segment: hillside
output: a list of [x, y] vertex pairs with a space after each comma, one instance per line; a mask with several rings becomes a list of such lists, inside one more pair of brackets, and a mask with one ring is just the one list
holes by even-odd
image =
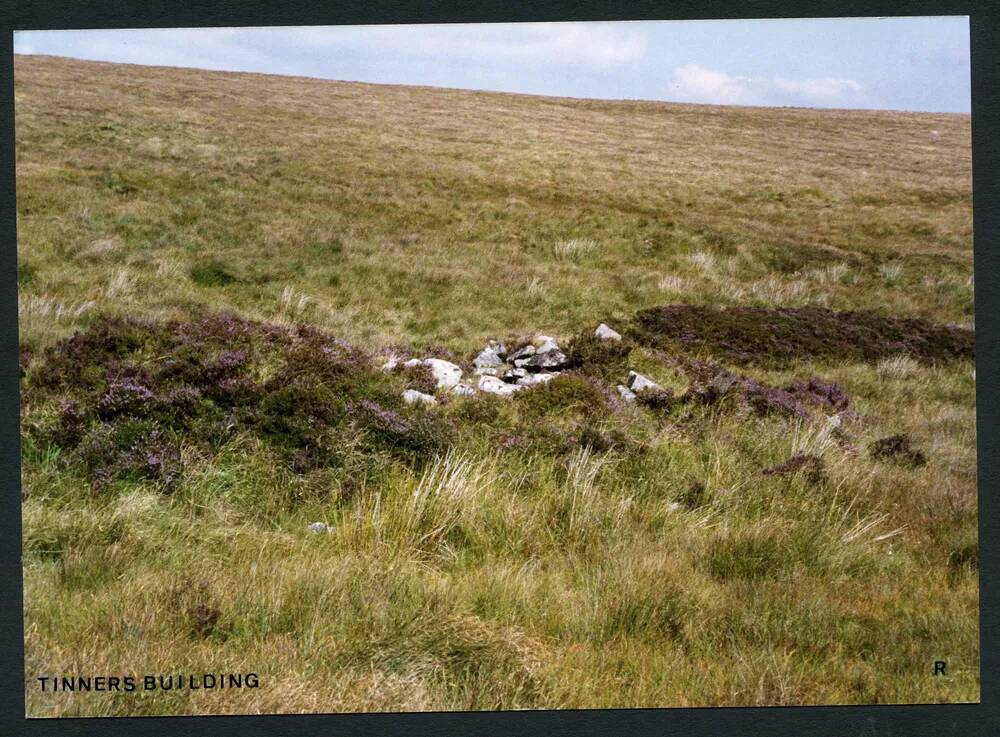
[[[881, 266], [903, 269], [891, 292], [894, 310], [955, 323], [971, 320], [971, 181], [969, 116], [739, 108], [558, 99], [19, 57], [16, 63], [16, 118], [22, 283], [44, 300], [187, 317], [208, 306], [270, 319], [297, 310], [301, 296], [308, 320], [346, 338], [378, 342], [429, 340], [462, 349], [501, 330], [566, 332], [597, 318], [620, 316], [667, 301], [780, 304], [824, 303], [839, 308], [883, 307]], [[843, 263], [853, 284], [817, 285], [809, 273]]]
[[[970, 123], [965, 115], [727, 107], [556, 98], [111, 64], [32, 56], [15, 58], [27, 703], [31, 716], [976, 701], [979, 697], [975, 398]], [[40, 694], [34, 677], [92, 672], [113, 673], [257, 672], [259, 690]], [[934, 661], [947, 660], [948, 676], [933, 676]], [[620, 335], [594, 335], [601, 322]]]

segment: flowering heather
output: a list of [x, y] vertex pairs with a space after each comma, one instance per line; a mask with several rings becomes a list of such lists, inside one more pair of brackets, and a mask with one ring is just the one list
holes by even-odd
[[207, 364], [205, 368], [205, 378], [209, 381], [216, 381], [230, 378], [237, 374], [246, 363], [248, 358], [248, 352], [244, 350], [236, 350], [234, 351], [226, 351], [221, 354], [215, 359]]
[[57, 404], [57, 419], [56, 424], [52, 431], [53, 441], [62, 446], [73, 446], [79, 443], [85, 430], [86, 417], [76, 402], [71, 400], [60, 400]]
[[[370, 355], [313, 327], [283, 328], [221, 315], [192, 322], [153, 322], [119, 318], [102, 320], [47, 350], [27, 367], [24, 388], [25, 402], [37, 404], [59, 395], [55, 420], [46, 424], [28, 423], [44, 442], [58, 443], [80, 462], [95, 483], [130, 477], [154, 478], [171, 484], [181, 473], [179, 446], [182, 442], [211, 451], [237, 433], [249, 433], [262, 438], [298, 472], [339, 463], [354, 440], [412, 461], [446, 447], [454, 433], [446, 421], [401, 402], [402, 379], [377, 370]], [[263, 361], [271, 370], [258, 370]]]
[[383, 431], [393, 433], [405, 433], [409, 430], [409, 426], [399, 414], [393, 411], [385, 409], [375, 402], [368, 400], [361, 400], [355, 403], [346, 405], [348, 414], [362, 419], [367, 425], [375, 427]]
[[796, 380], [784, 389], [800, 400], [806, 401], [837, 412], [843, 412], [849, 409], [850, 399], [838, 384], [811, 377], [804, 380]]
[[111, 418], [119, 414], [140, 412], [154, 399], [154, 394], [147, 388], [133, 381], [127, 380], [110, 384], [107, 390], [97, 401], [97, 414], [104, 419]]
[[797, 380], [783, 388], [770, 386], [751, 378], [736, 374], [718, 364], [692, 359], [677, 359], [678, 364], [691, 381], [689, 387], [678, 402], [711, 405], [730, 398], [750, 408], [759, 415], [776, 414], [806, 419], [812, 407], [817, 407], [838, 412], [846, 411], [850, 404], [849, 397], [837, 384], [826, 382], [816, 378]]
[[922, 364], [974, 357], [974, 331], [912, 318], [888, 317], [869, 312], [839, 312], [817, 307], [789, 308], [739, 307], [722, 308], [694, 305], [667, 305], [638, 312], [628, 332], [633, 339], [645, 345], [687, 354], [707, 353], [733, 364], [754, 364], [780, 367], [798, 360], [844, 360], [874, 362], [892, 355], [907, 354]]
[[756, 381], [749, 379], [743, 379], [740, 385], [740, 392], [742, 399], [760, 415], [764, 415], [773, 413], [805, 419], [808, 415], [807, 410], [795, 395], [787, 390], [763, 385]]

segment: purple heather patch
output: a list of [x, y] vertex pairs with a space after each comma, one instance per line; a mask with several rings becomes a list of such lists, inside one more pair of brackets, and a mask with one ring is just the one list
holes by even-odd
[[346, 408], [347, 413], [360, 417], [369, 424], [380, 430], [392, 433], [405, 433], [409, 431], [409, 426], [397, 412], [383, 408], [378, 403], [365, 399], [352, 403], [347, 403]]

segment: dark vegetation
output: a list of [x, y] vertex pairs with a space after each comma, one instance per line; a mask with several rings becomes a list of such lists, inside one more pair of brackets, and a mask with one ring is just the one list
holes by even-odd
[[[472, 430], [501, 451], [529, 449], [558, 455], [582, 446], [598, 452], [644, 446], [641, 437], [615, 428], [614, 418], [626, 407], [613, 386], [627, 372], [630, 344], [579, 337], [569, 343], [572, 369], [545, 384], [515, 395], [512, 403], [488, 394], [457, 402], [449, 397], [440, 409], [406, 404], [400, 396], [404, 387], [435, 394], [435, 379], [426, 366], [400, 367], [391, 372], [378, 370], [374, 356], [315, 328], [278, 326], [224, 315], [188, 322], [107, 318], [37, 354], [22, 353], [23, 402], [41, 410], [25, 423], [27, 435], [41, 446], [59, 447], [65, 461], [81, 470], [97, 490], [119, 479], [158, 481], [170, 488], [184, 471], [183, 447], [211, 454], [242, 432], [262, 438], [295, 473], [350, 466], [348, 454], [363, 458], [372, 470], [387, 456], [417, 466], [454, 445], [461, 429]], [[812, 377], [779, 388], [730, 371], [720, 364], [660, 354], [690, 382], [682, 395], [663, 388], [640, 392], [636, 403], [656, 417], [682, 423], [707, 407], [806, 419], [816, 410], [850, 414], [850, 400], [838, 385]]]
[[620, 382], [627, 372], [629, 357], [633, 349], [631, 342], [626, 340], [621, 341], [603, 340], [597, 337], [592, 332], [588, 331], [574, 337], [568, 344], [565, 352], [570, 366], [611, 382]]
[[670, 351], [711, 355], [729, 363], [781, 367], [798, 360], [839, 360], [871, 362], [902, 353], [924, 363], [974, 357], [974, 332], [963, 328], [941, 325], [919, 319], [881, 316], [870, 312], [838, 312], [818, 307], [789, 308], [733, 307], [718, 309], [710, 306], [688, 305], [667, 305], [644, 310], [636, 314], [630, 329], [631, 337], [643, 344]]
[[406, 379], [375, 370], [370, 355], [310, 327], [286, 328], [224, 316], [189, 322], [157, 322], [123, 319], [106, 319], [46, 350], [27, 370], [23, 396], [24, 403], [49, 403], [49, 411], [26, 427], [31, 436], [67, 450], [71, 461], [81, 464], [96, 486], [117, 478], [148, 478], [172, 484], [181, 472], [181, 444], [212, 451], [241, 431], [258, 435], [298, 472], [339, 464], [347, 446], [412, 462], [434, 455], [449, 444], [453, 429], [446, 417], [404, 404], [399, 394]]
[[925, 453], [913, 446], [911, 438], [905, 434], [900, 434], [879, 439], [875, 441], [868, 447], [873, 458], [880, 459], [894, 460], [902, 464], [916, 467], [925, 465], [927, 461]]
[[826, 469], [822, 458], [813, 454], [803, 453], [797, 453], [781, 464], [765, 469], [764, 474], [770, 476], [790, 477], [800, 473], [809, 484], [819, 484], [826, 480]]
[[813, 408], [818, 408], [850, 415], [850, 399], [838, 385], [814, 377], [803, 380], [796, 380], [784, 387], [776, 387], [733, 372], [716, 363], [689, 359], [679, 359], [678, 364], [690, 380], [689, 388], [678, 400], [678, 404], [713, 405], [725, 402], [735, 403], [760, 415], [774, 414], [807, 418]]

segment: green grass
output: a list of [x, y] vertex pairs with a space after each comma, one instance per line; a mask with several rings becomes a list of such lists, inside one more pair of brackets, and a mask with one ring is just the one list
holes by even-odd
[[[974, 328], [968, 116], [696, 106], [558, 99], [17, 57], [15, 81], [21, 338], [26, 699], [31, 716], [933, 702], [979, 700], [975, 383], [968, 330]], [[379, 350], [394, 345], [468, 362], [490, 337], [516, 341], [540, 332], [558, 337], [574, 372], [508, 400], [480, 396], [423, 408], [402, 405], [403, 387], [429, 388], [420, 372], [381, 372]], [[43, 695], [33, 686], [38, 675], [229, 672], [258, 672], [260, 689]], [[711, 401], [694, 359], [716, 362], [770, 390], [812, 376], [844, 388], [856, 417], [809, 405], [806, 415], [756, 409], [736, 390]], [[613, 389], [633, 368], [669, 389], [654, 402], [623, 404]], [[108, 372], [128, 370], [158, 398], [151, 405], [112, 391]], [[873, 442], [906, 434], [926, 464], [870, 453]], [[767, 473], [800, 453], [815, 458], [823, 473]], [[211, 327], [219, 313], [253, 321], [239, 340]], [[586, 337], [603, 320], [628, 338], [612, 347]], [[244, 395], [213, 393], [223, 372], [246, 381]], [[137, 461], [136, 451], [153, 448], [174, 467]], [[314, 520], [335, 526], [333, 535], [307, 533]], [[246, 349], [248, 356], [225, 369], [224, 353]], [[169, 391], [197, 387], [197, 402]], [[947, 676], [933, 676], [935, 660], [948, 661]]]

